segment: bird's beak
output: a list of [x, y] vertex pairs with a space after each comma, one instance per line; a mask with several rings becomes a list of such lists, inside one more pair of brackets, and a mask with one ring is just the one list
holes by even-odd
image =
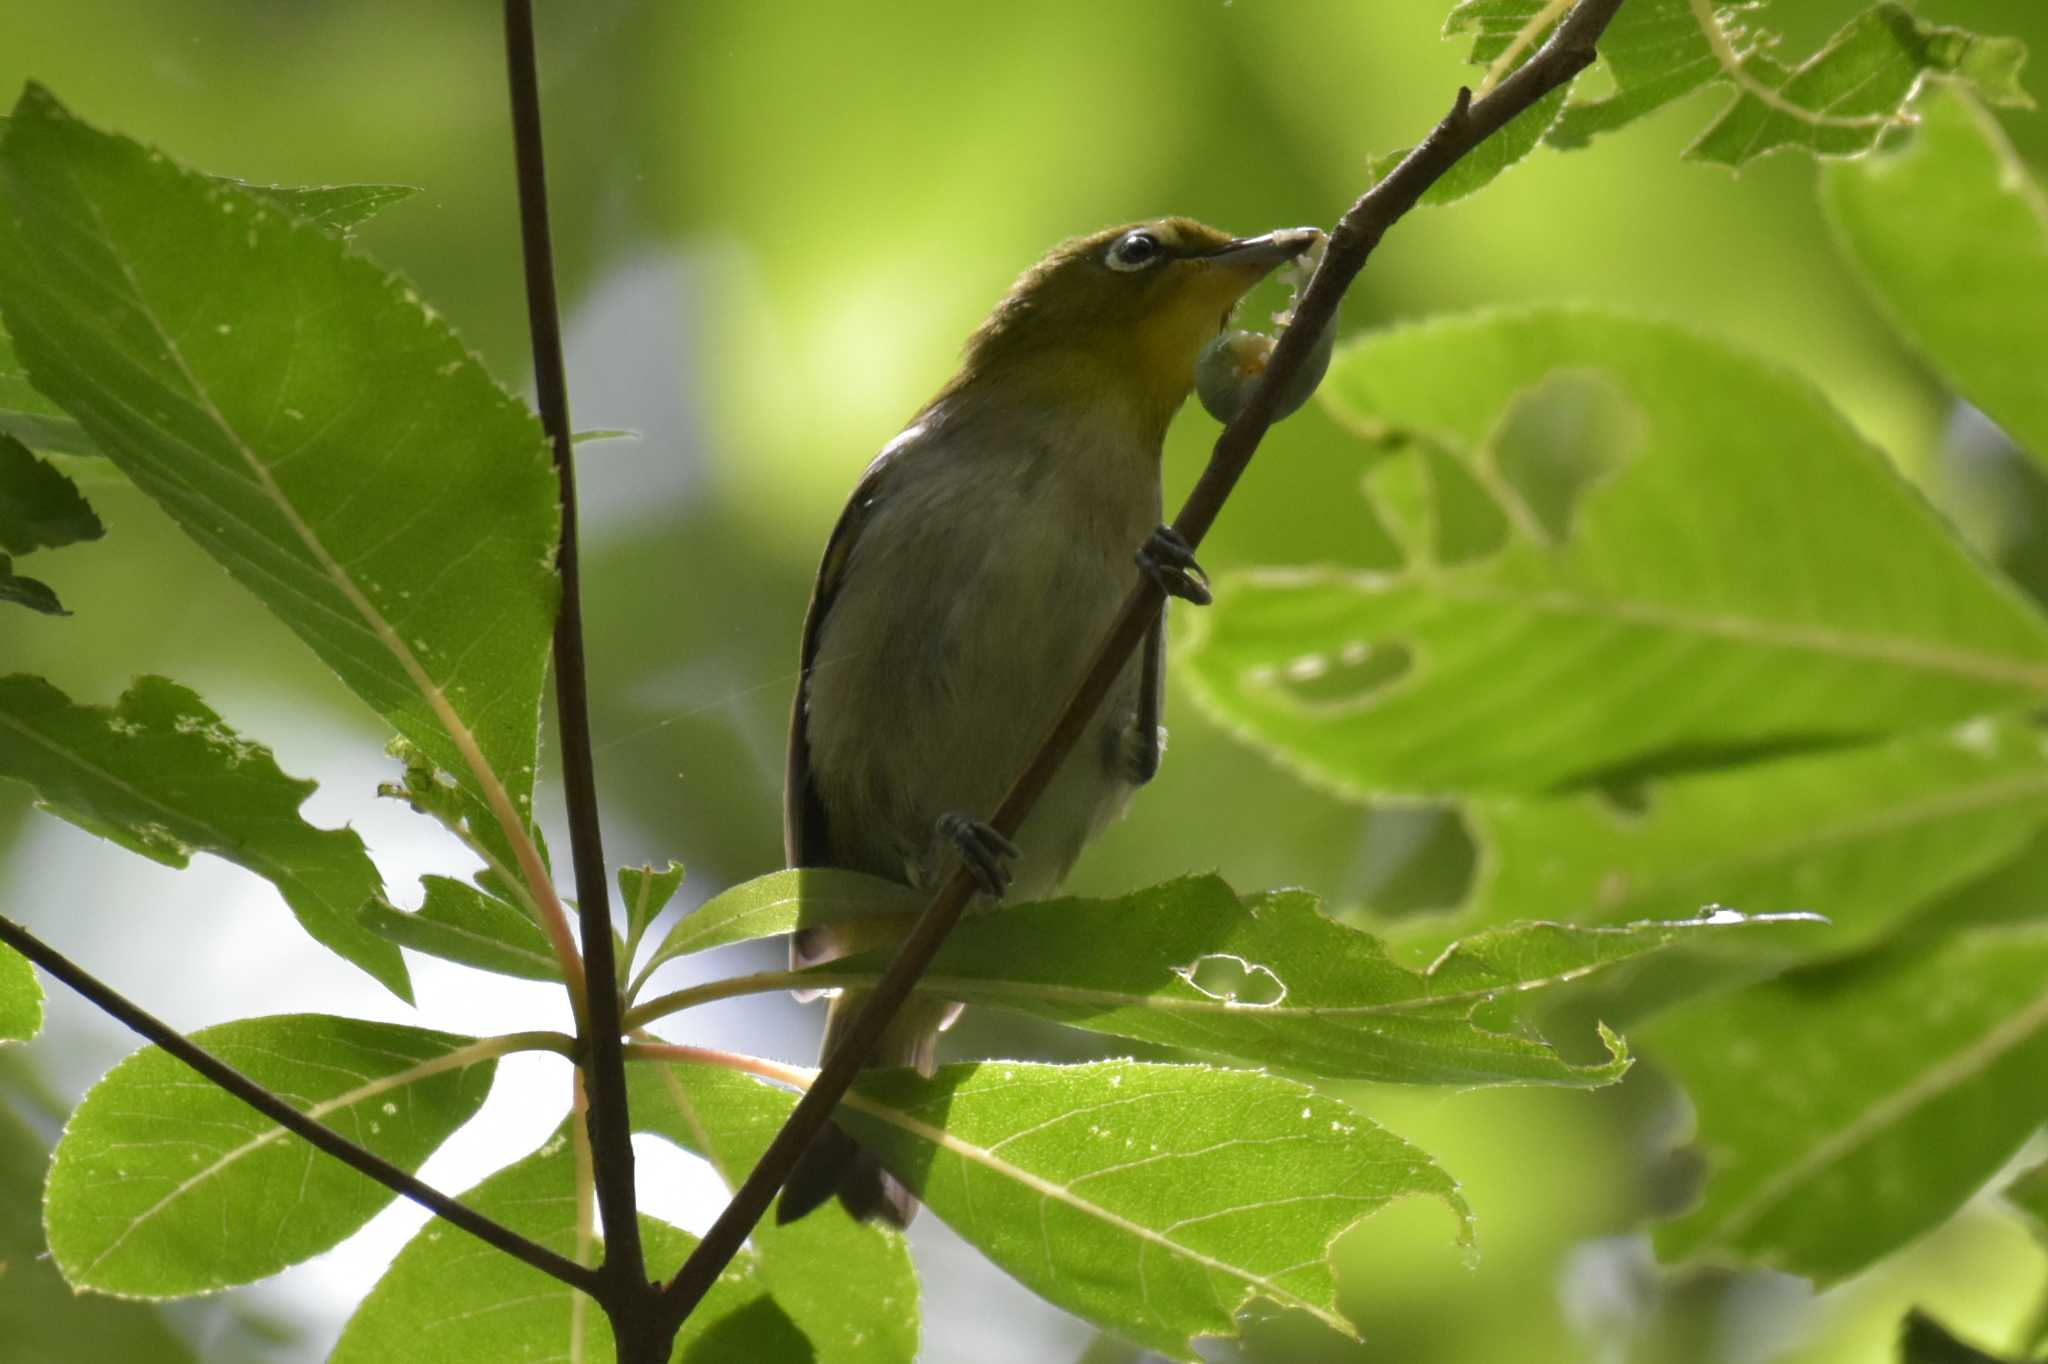
[[1263, 274], [1282, 263], [1300, 256], [1312, 246], [1321, 234], [1316, 228], [1281, 229], [1257, 237], [1236, 239], [1202, 258], [1213, 263], [1232, 267], [1255, 269]]

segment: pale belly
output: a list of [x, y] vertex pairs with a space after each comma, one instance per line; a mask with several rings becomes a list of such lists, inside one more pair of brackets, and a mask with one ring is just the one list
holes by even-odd
[[[821, 626], [806, 700], [811, 772], [826, 813], [834, 862], [923, 885], [951, 866], [951, 853], [933, 837], [938, 816], [956, 810], [986, 819], [1027, 763], [1081, 676], [1133, 580], [1132, 553], [1157, 519], [1157, 488], [1141, 489], [1124, 504], [1076, 489], [1027, 488], [1009, 502], [982, 496], [971, 524], [939, 515], [932, 503], [960, 505], [928, 478], [927, 497], [898, 497], [861, 532], [841, 588]], [[1122, 810], [1132, 791], [1124, 756], [1135, 717], [1140, 661], [1135, 658], [1019, 833], [1013, 900], [1053, 894], [1087, 841]]]

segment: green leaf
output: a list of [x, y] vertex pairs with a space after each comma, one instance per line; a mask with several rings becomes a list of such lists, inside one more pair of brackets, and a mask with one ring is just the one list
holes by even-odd
[[194, 852], [209, 852], [272, 881], [308, 934], [410, 1002], [409, 979], [399, 949], [361, 927], [356, 910], [382, 890], [380, 876], [353, 830], [320, 830], [296, 814], [315, 784], [282, 774], [268, 749], [235, 733], [191, 691], [161, 677], [139, 677], [114, 708], [79, 706], [39, 677], [0, 677], [0, 774], [29, 784], [50, 812], [166, 866], [184, 867]]
[[1428, 928], [1430, 941], [1547, 912], [1585, 923], [1668, 917], [1717, 901], [1752, 911], [1817, 910], [1829, 916], [1828, 927], [1746, 935], [1713, 945], [1718, 950], [1750, 949], [1767, 956], [1812, 951], [1841, 954], [1869, 945], [1911, 911], [2012, 857], [2048, 822], [2048, 770], [2039, 733], [2027, 724], [1982, 721], [1950, 731], [1679, 776], [1650, 784], [1638, 809], [1592, 791], [1546, 799], [1477, 801], [1467, 807], [1473, 831], [1486, 856], [1466, 910]]
[[[596, 1304], [544, 1274], [487, 1247], [460, 1231], [434, 1221], [410, 1240], [348, 1322], [327, 1364], [478, 1364], [482, 1361], [608, 1361], [615, 1358], [609, 1323]], [[728, 1364], [810, 1359], [804, 1339], [763, 1287], [750, 1256], [742, 1251], [683, 1325], [672, 1359], [679, 1364]], [[577, 1171], [566, 1123], [538, 1150], [463, 1194], [465, 1204], [564, 1256], [577, 1257]], [[644, 1216], [639, 1221], [651, 1273], [668, 1278], [697, 1241], [685, 1232]], [[601, 1242], [589, 1246], [592, 1263]]]
[[260, 198], [303, 222], [344, 234], [386, 208], [419, 193], [416, 187], [376, 184], [305, 187], [265, 186], [223, 177], [214, 177], [217, 184]]
[[1952, 387], [1995, 420], [2037, 460], [2048, 465], [2048, 386], [2042, 383], [2040, 357], [2048, 352], [2048, 200], [1990, 114], [1964, 92], [1947, 84], [1934, 86], [1917, 104], [1918, 123], [1910, 135], [1876, 156], [1828, 167], [1822, 181], [1822, 200], [1846, 255], [1892, 322]]
[[[1194, 618], [1187, 658], [1196, 696], [1224, 723], [1320, 783], [1347, 795], [1542, 794], [1566, 785], [1646, 777], [1791, 749], [1943, 726], [2048, 695], [2048, 624], [2008, 583], [1988, 573], [1909, 484], [1808, 386], [1783, 372], [1678, 328], [1588, 311], [1548, 308], [1436, 322], [1378, 333], [1341, 354], [1320, 391], [1338, 418], [1373, 440], [1415, 433], [1460, 455], [1509, 511], [1518, 534], [1493, 557], [1390, 574], [1311, 569], [1226, 575], [1216, 582], [1216, 606]], [[1619, 469], [1580, 492], [1568, 539], [1558, 542], [1499, 470], [1492, 438], [1515, 425], [1514, 404], [1556, 370], [1596, 369], [1617, 382], [1640, 416], [1641, 445]]]
[[1416, 1195], [1438, 1198], [1454, 1213], [1460, 1242], [1470, 1244], [1470, 1214], [1453, 1181], [1422, 1152], [1349, 1108], [1299, 1084], [1254, 1072], [1116, 1061], [1072, 1066], [998, 1062], [945, 1066], [928, 1082], [909, 1069], [872, 1072], [846, 1097], [837, 1120], [914, 1187], [930, 1209], [1003, 1268], [1052, 1303], [1175, 1359], [1195, 1361], [1194, 1337], [1235, 1335], [1237, 1311], [1254, 1297], [1302, 1310], [1341, 1333], [1357, 1334], [1338, 1307], [1329, 1247], [1347, 1228], [1394, 1200]]
[[0, 600], [18, 603], [44, 614], [55, 615], [69, 615], [52, 589], [43, 581], [13, 573], [12, 557], [0, 552]]
[[1882, 2], [1852, 19], [1820, 51], [1795, 68], [1787, 68], [1757, 48], [1737, 65], [1724, 62], [1726, 73], [1740, 92], [1738, 98], [1688, 150], [1686, 156], [1736, 167], [1781, 147], [1799, 147], [1823, 156], [1853, 156], [1871, 150], [1886, 130], [1900, 123], [1904, 106], [1928, 74], [1966, 78], [1996, 103], [2027, 105], [2016, 76], [2026, 57], [2024, 45], [2013, 38], [1991, 38], [1922, 22], [1900, 4]]
[[[1764, 926], [1736, 915], [1602, 929], [1533, 922], [1476, 936], [1445, 952], [1427, 971], [1415, 972], [1390, 959], [1380, 940], [1326, 918], [1306, 891], [1281, 891], [1241, 898], [1218, 877], [1197, 875], [1111, 900], [1070, 899], [1007, 907], [962, 921], [918, 987], [948, 1000], [995, 1006], [1090, 1030], [1329, 1077], [1420, 1083], [1478, 1084], [1520, 1082], [1596, 1085], [1615, 1081], [1628, 1066], [1624, 1050], [1611, 1038], [1606, 1062], [1574, 1066], [1543, 1040], [1517, 1032], [1498, 1005], [1672, 945]], [[879, 950], [813, 968], [821, 983], [857, 987], [878, 978], [893, 953]]]
[[105, 529], [71, 479], [10, 436], [0, 435], [0, 550], [21, 555], [40, 548], [54, 548], [102, 537]]
[[554, 477], [538, 425], [406, 286], [321, 229], [280, 213], [271, 200], [184, 170], [131, 141], [92, 131], [31, 85], [0, 144], [0, 180], [10, 212], [0, 216], [0, 310], [35, 386], [65, 407], [120, 467], [402, 733], [482, 800], [501, 789], [516, 819], [528, 818], [540, 689], [558, 588], [552, 565], [558, 521]]
[[98, 454], [98, 450], [82, 428], [59, 407], [35, 389], [14, 350], [13, 343], [4, 331], [0, 331], [0, 431], [17, 439], [30, 448], [79, 455]]
[[148, 1305], [77, 1294], [64, 1281], [46, 1254], [38, 1196], [49, 1154], [28, 1125], [6, 1108], [0, 1108], [0, 1263], [6, 1267], [0, 1278], [0, 1358], [11, 1364], [55, 1364], [59, 1361], [134, 1361], [138, 1364], [197, 1364], [197, 1356], [165, 1323], [159, 1310]]
[[[89, 1091], [68, 1122], [53, 1161], [44, 1199], [50, 1252], [72, 1286], [131, 1296], [166, 1297], [203, 1293], [260, 1279], [337, 1245], [394, 1198], [392, 1192], [304, 1143], [153, 1046], [122, 1061]], [[287, 1015], [229, 1022], [191, 1035], [197, 1044], [354, 1141], [405, 1168], [414, 1169], [483, 1105], [496, 1064], [469, 1051], [473, 1039], [397, 1025], [318, 1015]]]
[[[757, 1225], [750, 1237], [756, 1271], [782, 1309], [808, 1339], [820, 1364], [900, 1364], [916, 1357], [918, 1346], [918, 1283], [904, 1237], [876, 1223], [858, 1224], [834, 1201], [787, 1225], [776, 1225], [772, 1217]], [[707, 1066], [636, 1061], [629, 1071], [630, 1104], [636, 1130], [655, 1134], [707, 1160], [729, 1188], [736, 1188], [757, 1162], [794, 1107], [796, 1095], [747, 1076]]]
[[0, 1042], [30, 1040], [41, 1030], [43, 1019], [43, 993], [31, 963], [10, 948], [0, 945]]
[[[1628, 0], [1614, 17], [1598, 45], [1599, 56], [1613, 83], [1613, 93], [1602, 98], [1570, 103], [1549, 134], [1549, 142], [1561, 148], [1579, 148], [1597, 134], [1618, 129], [1726, 74], [1716, 49], [1741, 36], [1735, 19], [1754, 6], [1742, 0], [1712, 0], [1703, 24], [1695, 0]], [[1512, 9], [1535, 11], [1547, 0], [1511, 0]]]
[[436, 875], [421, 877], [427, 896], [417, 912], [402, 911], [381, 899], [372, 900], [359, 911], [363, 925], [375, 934], [401, 946], [486, 971], [528, 979], [555, 982], [561, 979], [561, 969], [544, 933], [521, 908], [462, 881]]
[[892, 913], [908, 913], [923, 909], [928, 896], [903, 885], [863, 873], [834, 869], [802, 868], [770, 873], [721, 891], [675, 925], [642, 970], [643, 975], [669, 959], [737, 942], [784, 934], [815, 924]]
[[1812, 1278], [1824, 1286], [1846, 1278], [1943, 1221], [2002, 1167], [2048, 1116], [2048, 1092], [2039, 1083], [2048, 1055], [2048, 926], [1977, 929], [1930, 941], [1916, 935], [1864, 959], [1802, 970], [1694, 1005], [1640, 1030], [1645, 1051], [1672, 1067], [1691, 1098], [1709, 1175], [1702, 1204], [1657, 1231], [1658, 1251], [1671, 1261], [1737, 1257]]
[[[1569, 89], [1569, 81], [1531, 105], [1455, 163], [1417, 201], [1424, 206], [1441, 206], [1456, 202], [1483, 188], [1530, 154], [1542, 142], [1564, 108]], [[1371, 159], [1368, 164], [1368, 180], [1375, 184], [1391, 173], [1412, 149], [1404, 148]]]
[[621, 895], [627, 908], [630, 938], [635, 944], [675, 895], [686, 875], [682, 863], [671, 860], [663, 870], [657, 871], [651, 866], [621, 867], [617, 874]]

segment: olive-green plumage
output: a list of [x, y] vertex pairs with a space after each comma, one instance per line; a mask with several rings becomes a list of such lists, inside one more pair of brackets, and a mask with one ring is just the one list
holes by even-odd
[[[1061, 244], [1025, 273], [967, 344], [961, 370], [868, 467], [828, 541], [804, 627], [800, 678], [792, 719], [784, 805], [789, 865], [850, 867], [927, 888], [949, 871], [955, 846], [937, 825], [950, 811], [986, 816], [1030, 758], [1131, 585], [1134, 554], [1161, 520], [1160, 455], [1165, 429], [1189, 392], [1197, 356], [1247, 289], [1316, 239], [1305, 229], [1245, 241], [1181, 217], [1107, 230]], [[1084, 846], [1157, 768], [1164, 632], [1157, 626], [1019, 833], [1013, 895], [1030, 900], [1053, 893]], [[788, 1182], [777, 1216], [789, 1221], [837, 1194], [854, 1215], [907, 1223], [916, 1200], [836, 1126], [824, 1132]], [[870, 1064], [933, 1068], [936, 1038], [958, 1007], [916, 996], [896, 1019]], [[801, 933], [791, 956], [801, 966], [877, 945], [875, 926]], [[826, 1052], [863, 999], [848, 993], [831, 1001]]]

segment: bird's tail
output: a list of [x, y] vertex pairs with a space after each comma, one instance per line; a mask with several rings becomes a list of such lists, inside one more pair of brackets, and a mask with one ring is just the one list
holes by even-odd
[[[822, 1129], [796, 1165], [780, 1196], [776, 1214], [778, 1225], [794, 1222], [837, 1195], [849, 1213], [860, 1222], [878, 1218], [898, 1228], [907, 1227], [919, 1205], [911, 1191], [834, 1122]], [[958, 1005], [928, 1002], [914, 996], [892, 1022], [870, 1063], [870, 1067], [911, 1066], [928, 1077], [935, 1071], [937, 1037], [958, 1010]], [[830, 1002], [821, 1059], [828, 1058], [866, 999], [866, 992], [848, 990]]]

